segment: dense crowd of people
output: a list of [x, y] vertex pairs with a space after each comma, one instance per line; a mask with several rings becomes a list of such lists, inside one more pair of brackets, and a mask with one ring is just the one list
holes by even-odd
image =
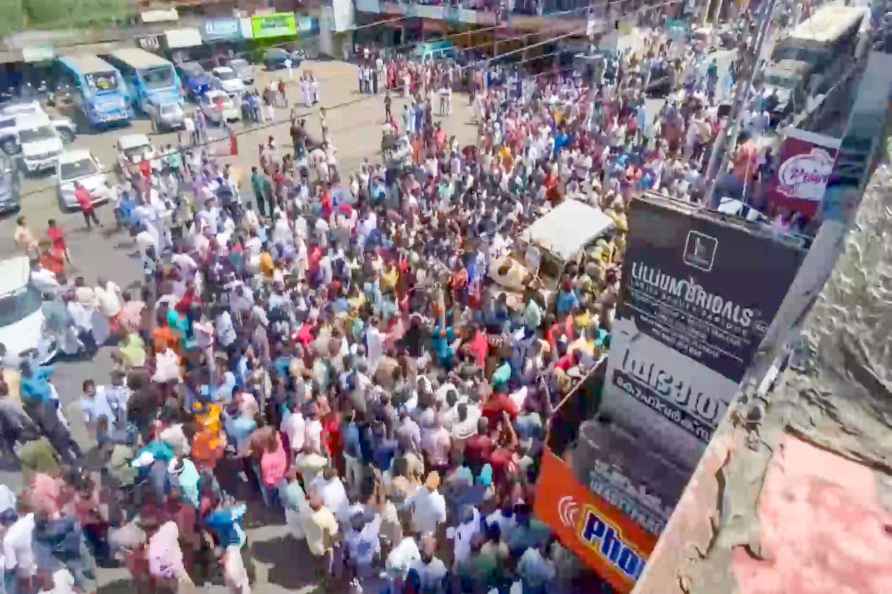
[[[140, 167], [122, 190], [115, 210], [141, 253], [142, 289], [128, 292], [106, 279], [71, 278], [64, 233], [50, 220], [47, 249], [21, 216], [15, 241], [32, 260], [32, 279], [43, 295], [47, 329], [65, 354], [90, 357], [102, 345], [113, 344], [114, 370], [75, 387], [54, 385], [52, 367], [2, 351], [4, 380], [0, 385], [0, 424], [4, 456], [19, 460], [27, 487], [19, 495], [0, 486], [0, 526], [5, 593], [96, 592], [95, 565], [124, 564], [141, 594], [222, 581], [233, 592], [251, 592], [254, 566], [246, 531], [265, 506], [317, 560], [318, 580], [342, 591], [370, 586], [395, 594], [594, 592], [598, 583], [531, 513], [539, 461], [551, 411], [607, 351], [626, 241], [628, 204], [640, 190], [660, 189], [682, 199], [701, 200], [703, 157], [718, 128], [716, 72], [697, 68], [693, 54], [676, 61], [682, 83], [658, 113], [649, 113], [645, 93], [653, 61], [669, 60], [670, 43], [648, 36], [640, 54], [623, 55], [610, 74], [583, 76], [559, 69], [530, 77], [496, 65], [476, 69], [467, 76], [479, 142], [462, 148], [437, 119], [450, 113], [460, 70], [455, 65], [369, 57], [359, 70], [359, 91], [385, 93], [385, 134], [395, 142], [380, 164], [365, 160], [356, 172], [341, 172], [322, 108], [318, 138], [297, 116], [291, 120], [291, 147], [265, 142], [247, 180], [199, 145], [168, 153], [155, 170]], [[504, 276], [523, 227], [568, 198], [588, 203], [610, 216], [615, 228], [562, 270], [549, 297], [536, 270], [528, 270], [511, 290], [491, 279]], [[58, 390], [81, 390], [80, 411], [101, 464], [88, 466], [59, 403]], [[305, 103], [319, 101], [316, 79], [299, 79]], [[747, 162], [734, 161], [748, 176], [759, 155], [744, 151]], [[391, 107], [396, 96], [405, 96], [402, 112]]]

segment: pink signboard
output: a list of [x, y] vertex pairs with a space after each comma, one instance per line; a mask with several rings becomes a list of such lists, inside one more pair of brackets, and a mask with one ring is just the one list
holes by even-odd
[[822, 200], [827, 182], [832, 170], [839, 144], [839, 139], [795, 129], [788, 129], [778, 155], [778, 164], [775, 175], [769, 183], [767, 193], [770, 204], [777, 207], [800, 212], [810, 218], [815, 215]]

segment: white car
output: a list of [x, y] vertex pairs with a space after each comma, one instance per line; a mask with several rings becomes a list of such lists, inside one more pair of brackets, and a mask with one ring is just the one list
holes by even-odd
[[245, 84], [241, 78], [232, 67], [225, 66], [212, 68], [212, 75], [218, 88], [226, 92], [230, 97], [239, 98], [246, 90]]
[[75, 197], [75, 182], [77, 182], [91, 193], [94, 205], [106, 202], [113, 198], [114, 193], [100, 162], [89, 150], [82, 149], [65, 152], [60, 156], [57, 169], [57, 179], [60, 207], [64, 210], [77, 209], [79, 205]]
[[[69, 118], [51, 118], [37, 102], [8, 105], [0, 111], [0, 148], [10, 156], [23, 150], [20, 131], [27, 131], [47, 125], [51, 126], [65, 143], [73, 142], [76, 132], [76, 126]], [[31, 136], [26, 133], [26, 138]]]
[[225, 121], [236, 121], [241, 119], [241, 112], [240, 107], [236, 106], [232, 99], [226, 92], [219, 90], [211, 90], [201, 96], [199, 104], [200, 108], [210, 122], [220, 125]]
[[41, 308], [42, 300], [40, 292], [30, 281], [30, 265], [27, 256], [17, 256], [0, 261], [0, 342], [6, 347], [7, 359], [17, 361], [24, 359], [32, 360], [40, 364], [49, 363], [57, 353], [57, 344], [44, 330], [44, 316]]
[[157, 159], [157, 152], [148, 137], [144, 134], [129, 134], [119, 137], [116, 143], [116, 150], [118, 157], [118, 170], [122, 173], [127, 173], [132, 174], [137, 170], [140, 163], [145, 160], [150, 160], [152, 163], [152, 169], [160, 169], [160, 163]]
[[64, 150], [63, 140], [59, 133], [46, 116], [35, 115], [24, 119], [17, 131], [18, 144], [21, 149], [23, 163], [27, 173], [32, 174], [53, 169], [57, 164], [59, 156]]

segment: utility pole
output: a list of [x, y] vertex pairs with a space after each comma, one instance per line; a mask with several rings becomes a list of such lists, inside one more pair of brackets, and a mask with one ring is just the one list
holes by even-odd
[[[731, 111], [725, 122], [721, 127], [713, 144], [705, 175], [706, 183], [705, 204], [709, 207], [715, 207], [716, 200], [714, 195], [719, 177], [726, 169], [730, 153], [733, 148], [743, 115], [743, 106], [749, 95], [757, 70], [758, 62], [761, 55], [771, 19], [777, 0], [770, 1], [762, 16], [757, 38], [749, 63], [749, 69], [746, 76], [739, 76]], [[733, 140], [730, 148], [725, 147], [729, 137]]]

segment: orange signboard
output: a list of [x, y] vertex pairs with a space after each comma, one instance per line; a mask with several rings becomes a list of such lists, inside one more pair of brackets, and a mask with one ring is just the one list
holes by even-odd
[[569, 466], [547, 449], [543, 455], [542, 465], [537, 487], [534, 509], [536, 516], [551, 527], [564, 546], [571, 550], [619, 592], [626, 593], [631, 591], [644, 569], [647, 558], [656, 544], [656, 537], [645, 531], [618, 509], [578, 482]]

